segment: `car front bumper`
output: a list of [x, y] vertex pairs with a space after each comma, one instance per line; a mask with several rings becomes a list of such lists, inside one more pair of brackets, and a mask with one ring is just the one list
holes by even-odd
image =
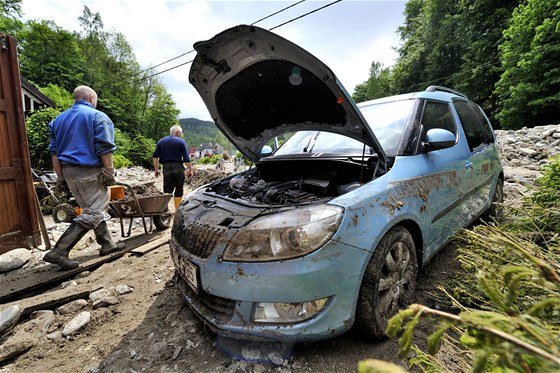
[[[192, 256], [184, 250], [172, 239], [170, 243], [170, 252], [176, 268], [176, 282], [187, 302], [196, 315], [201, 318], [210, 329], [220, 336], [249, 340], [286, 343], [309, 342], [331, 338], [347, 331], [352, 327], [360, 283], [370, 253], [338, 242], [331, 241], [318, 251], [304, 257], [277, 262], [244, 263], [222, 262], [213, 256], [203, 260]], [[307, 302], [328, 297], [328, 302], [319, 313], [308, 319], [291, 323], [271, 323], [255, 322], [253, 316], [258, 303], [288, 303]], [[196, 287], [192, 286], [192, 282], [187, 280], [193, 273], [186, 273], [185, 266], [186, 261], [196, 268]]]

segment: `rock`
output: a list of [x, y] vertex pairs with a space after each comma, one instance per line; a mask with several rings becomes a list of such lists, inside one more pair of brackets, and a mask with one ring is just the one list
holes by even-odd
[[92, 304], [92, 308], [95, 309], [103, 307], [106, 307], [120, 303], [119, 302], [118, 298], [114, 296], [108, 296], [97, 300]]
[[19, 248], [7, 252], [0, 255], [0, 273], [11, 271], [22, 267], [31, 259], [32, 255], [29, 249], [23, 248]]
[[132, 288], [125, 284], [121, 284], [123, 285], [117, 285], [115, 289], [117, 295], [122, 295], [131, 293], [135, 290]]
[[10, 338], [0, 346], [0, 362], [12, 359], [25, 353], [33, 347], [37, 343], [37, 339], [33, 337], [33, 335], [29, 333], [24, 331], [20, 331]]
[[51, 333], [47, 335], [46, 334], [46, 338], [50, 340], [56, 340], [62, 338], [62, 332], [60, 331], [56, 331]]
[[88, 302], [84, 299], [78, 299], [76, 300], [71, 302], [57, 308], [56, 310], [58, 313], [62, 315], [74, 313], [82, 309], [87, 306]]
[[110, 291], [108, 289], [102, 288], [100, 289], [95, 291], [90, 294], [89, 299], [93, 304], [96, 301], [101, 299], [112, 295]]
[[19, 305], [13, 305], [0, 312], [0, 335], [4, 334], [7, 331], [11, 330], [18, 322], [21, 316], [23, 311]]
[[83, 329], [91, 320], [91, 316], [90, 312], [83, 311], [74, 318], [64, 327], [62, 332], [62, 336], [67, 337], [73, 335]]
[[34, 329], [38, 329], [41, 331], [37, 334], [40, 336], [47, 334], [50, 327], [55, 320], [54, 312], [50, 310], [40, 310], [32, 313], [30, 316], [32, 326]]
[[518, 150], [520, 151], [519, 152], [523, 154], [528, 156], [533, 157], [537, 155], [537, 151], [533, 150], [535, 149], [527, 148], [522, 148]]

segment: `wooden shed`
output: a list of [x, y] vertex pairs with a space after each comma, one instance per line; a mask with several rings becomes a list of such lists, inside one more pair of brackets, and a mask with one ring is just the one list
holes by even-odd
[[39, 211], [33, 184], [29, 152], [24, 120], [23, 104], [16, 44], [16, 39], [0, 32], [0, 254], [18, 247], [25, 247], [30, 248], [40, 246], [41, 240], [39, 221]]

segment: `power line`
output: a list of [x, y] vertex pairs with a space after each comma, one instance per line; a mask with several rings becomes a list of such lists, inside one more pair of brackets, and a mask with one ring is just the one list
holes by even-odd
[[[271, 31], [275, 29], [307, 16], [321, 10], [331, 6], [342, 1], [343, 0], [335, 0], [330, 3], [320, 7], [307, 13], [306, 13], [282, 23], [267, 30]], [[184, 66], [194, 61], [192, 60], [186, 62], [172, 67], [160, 72], [154, 73], [145, 77], [141, 78], [141, 80], [148, 79], [168, 71]], [[276, 14], [305, 1], [304, 0], [283, 9], [275, 13]], [[269, 15], [260, 20], [253, 23], [254, 24], [268, 18], [274, 14]], [[195, 50], [192, 50], [182, 55], [193, 52]]]
[[[301, 0], [297, 2], [281, 9], [258, 20], [250, 24], [254, 25], [260, 22], [285, 11], [306, 1], [307, 0]], [[177, 59], [193, 52], [194, 52], [194, 49], [189, 51], [167, 60], [154, 66], [144, 69], [138, 72], [133, 75], [134, 76], [138, 75], [144, 72], [155, 68]], [[185, 63], [175, 66], [175, 68], [185, 65]], [[172, 68], [163, 71], [159, 73], [162, 73], [171, 70]], [[153, 76], [153, 75], [146, 77], [148, 78]], [[189, 61], [188, 63], [193, 61]]]
[[302, 18], [318, 11], [328, 7], [342, 1], [343, 0], [336, 0], [332, 2], [314, 10], [297, 17], [287, 21], [283, 23], [269, 29], [269, 31], [271, 31], [275, 29], [285, 25], [294, 21]]

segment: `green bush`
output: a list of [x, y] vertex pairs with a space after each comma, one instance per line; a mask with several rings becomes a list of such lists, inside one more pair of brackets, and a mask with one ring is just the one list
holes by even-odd
[[132, 163], [134, 165], [141, 166], [147, 168], [152, 168], [152, 157], [156, 144], [154, 140], [145, 137], [141, 135], [138, 135], [131, 141], [128, 150], [125, 155]]
[[222, 158], [222, 156], [221, 155], [213, 154], [213, 155], [208, 157], [208, 156], [201, 158], [195, 162], [197, 163], [195, 164], [212, 164], [214, 165], [218, 163]]
[[115, 169], [132, 166], [132, 162], [122, 154], [115, 153], [113, 156], [113, 164]]
[[560, 156], [556, 156], [548, 165], [543, 166], [543, 175], [536, 180], [539, 187], [533, 196], [533, 201], [544, 207], [560, 206]]
[[25, 123], [31, 161], [32, 167], [40, 169], [42, 168], [47, 169], [52, 168], [51, 156], [48, 149], [49, 141], [49, 136], [48, 123], [54, 119], [61, 111], [58, 109], [48, 107], [38, 110], [34, 112], [26, 119]]

